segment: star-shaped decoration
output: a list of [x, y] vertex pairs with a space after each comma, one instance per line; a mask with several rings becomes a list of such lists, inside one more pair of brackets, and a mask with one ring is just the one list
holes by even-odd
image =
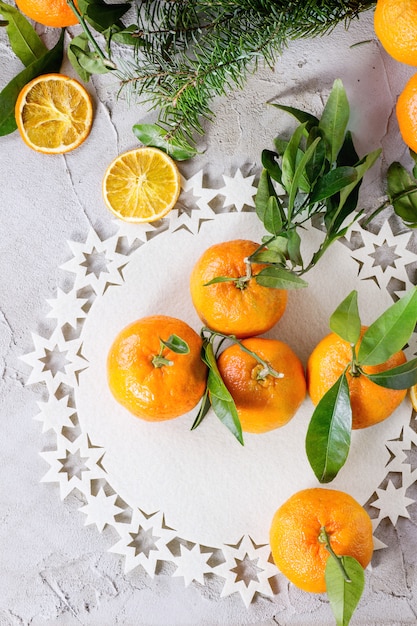
[[204, 585], [204, 574], [211, 573], [213, 572], [212, 567], [208, 565], [208, 561], [212, 555], [212, 552], [206, 553], [201, 552], [200, 544], [196, 544], [190, 549], [181, 544], [180, 545], [180, 556], [175, 557], [174, 561], [177, 568], [173, 575], [176, 577], [183, 577], [185, 586], [188, 587], [193, 580], [203, 585]]
[[59, 399], [53, 393], [49, 397], [47, 402], [37, 402], [40, 412], [34, 418], [34, 419], [43, 423], [42, 433], [53, 429], [59, 435], [64, 427], [72, 428], [73, 424], [70, 418], [76, 411], [76, 409], [68, 405], [69, 396], [65, 396]]
[[217, 190], [212, 189], [208, 190], [203, 187], [203, 173], [200, 171], [188, 180], [182, 178], [182, 192], [176, 205], [169, 215], [169, 228], [170, 232], [175, 232], [181, 229], [185, 229], [192, 234], [197, 234], [203, 222], [214, 219], [215, 215], [208, 203], [218, 194]]
[[218, 190], [218, 194], [224, 196], [224, 207], [234, 205], [237, 211], [241, 212], [244, 206], [255, 207], [254, 197], [257, 190], [253, 183], [255, 176], [251, 175], [247, 177], [243, 177], [240, 169], [237, 169], [233, 178], [223, 174], [224, 186]]
[[[376, 550], [383, 549], [387, 547], [387, 544], [384, 543], [379, 539], [374, 534], [381, 520], [379, 517], [377, 518], [371, 519], [372, 526], [373, 530], [373, 545], [374, 551]], [[370, 564], [367, 566], [372, 569], [372, 565]]]
[[416, 254], [407, 248], [409, 242], [412, 234], [409, 232], [395, 236], [392, 231], [387, 220], [377, 234], [367, 231], [366, 236], [363, 238], [365, 245], [352, 251], [352, 258], [359, 263], [359, 267], [358, 276], [363, 280], [374, 280], [381, 289], [387, 289], [389, 283], [391, 279], [397, 279], [402, 280], [407, 274], [405, 267], [416, 260]]
[[126, 237], [129, 247], [138, 240], [143, 243], [147, 242], [152, 236], [167, 229], [166, 220], [162, 220], [152, 223], [132, 223], [121, 220], [114, 220], [118, 230], [117, 234], [117, 238]]
[[104, 454], [104, 449], [96, 447], [91, 447], [90, 443], [86, 434], [81, 434], [75, 441], [71, 442], [63, 436], [57, 436], [57, 448], [51, 451], [47, 451], [40, 453], [42, 457], [50, 466], [49, 470], [42, 479], [42, 482], [58, 482], [60, 487], [60, 492], [62, 501], [74, 488], [78, 489], [87, 497], [91, 492], [91, 481], [95, 479], [104, 478], [106, 475], [100, 464]]
[[67, 293], [57, 287], [57, 295], [55, 299], [46, 299], [52, 310], [46, 316], [47, 318], [56, 318], [58, 325], [62, 328], [66, 323], [75, 329], [77, 325], [77, 321], [81, 319], [86, 318], [87, 314], [82, 308], [88, 301], [88, 299], [78, 298], [75, 290], [73, 288]]
[[386, 441], [386, 447], [390, 453], [391, 457], [387, 465], [387, 473], [399, 473], [402, 477], [402, 484], [405, 490], [417, 480], [417, 467], [412, 464], [411, 451], [417, 447], [417, 433], [410, 428], [404, 428], [399, 438], [395, 440]]
[[155, 576], [155, 569], [158, 560], [173, 562], [174, 558], [167, 545], [171, 541], [176, 537], [176, 531], [167, 527], [164, 522], [164, 517], [161, 512], [157, 512], [150, 515], [145, 515], [140, 509], [134, 509], [132, 516], [131, 522], [127, 524], [119, 524], [116, 529], [120, 536], [120, 540], [110, 548], [110, 552], [116, 553], [125, 556], [125, 565], [124, 569], [126, 573], [141, 565], [152, 578]]
[[372, 503], [372, 506], [380, 509], [380, 519], [388, 517], [393, 525], [397, 524], [398, 517], [411, 517], [406, 507], [414, 503], [415, 501], [405, 495], [406, 488], [403, 486], [397, 489], [390, 479], [387, 485], [386, 489], [376, 489], [378, 499]]
[[124, 281], [122, 274], [122, 270], [128, 262], [128, 257], [116, 251], [118, 243], [118, 236], [114, 236], [103, 241], [102, 242], [93, 229], [90, 229], [86, 242], [82, 243], [68, 240], [68, 244], [74, 256], [60, 268], [75, 273], [74, 288], [75, 290], [90, 286], [98, 296], [103, 294], [110, 285], [121, 285]]
[[53, 395], [61, 384], [65, 384], [73, 388], [77, 383], [77, 378], [80, 372], [88, 367], [88, 362], [81, 355], [81, 339], [65, 340], [61, 328], [56, 328], [49, 339], [40, 336], [33, 333], [32, 338], [34, 345], [34, 351], [19, 358], [33, 368], [26, 382], [27, 385], [43, 382], [45, 383], [51, 395]]
[[85, 525], [95, 524], [99, 532], [102, 532], [106, 525], [114, 525], [116, 515], [120, 514], [123, 508], [115, 504], [117, 498], [117, 494], [106, 495], [105, 490], [101, 487], [96, 496], [89, 494], [86, 497], [88, 503], [79, 509], [88, 517], [85, 521]]
[[244, 536], [236, 546], [223, 546], [222, 551], [225, 558], [225, 562], [213, 568], [213, 572], [217, 575], [225, 578], [225, 584], [222, 591], [221, 596], [224, 597], [236, 592], [239, 592], [246, 606], [249, 606], [256, 592], [269, 596], [274, 595], [268, 580], [277, 574], [277, 570], [275, 566], [269, 562], [270, 553], [270, 549], [269, 545], [256, 546], [249, 536]]

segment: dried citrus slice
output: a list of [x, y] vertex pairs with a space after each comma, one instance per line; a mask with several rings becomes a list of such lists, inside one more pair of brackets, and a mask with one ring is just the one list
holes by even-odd
[[90, 96], [83, 86], [73, 78], [60, 74], [44, 74], [30, 81], [21, 91], [16, 101], [15, 114], [18, 129], [25, 143], [31, 148], [37, 151], [50, 154], [63, 153], [70, 151], [78, 147], [87, 137], [91, 129], [93, 118], [93, 108]]
[[416, 384], [409, 389], [409, 392], [410, 400], [414, 410], [417, 411], [417, 384]]
[[176, 165], [172, 158], [159, 149], [151, 147], [141, 147], [122, 154], [115, 158], [110, 164], [105, 173], [103, 181], [103, 194], [106, 205], [117, 217], [129, 222], [152, 222], [165, 216], [174, 206], [180, 193], [180, 174]]

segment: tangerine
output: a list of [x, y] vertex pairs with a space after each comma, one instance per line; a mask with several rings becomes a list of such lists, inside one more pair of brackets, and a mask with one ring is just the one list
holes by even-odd
[[324, 529], [333, 550], [338, 556], [352, 556], [366, 569], [372, 557], [373, 551], [372, 523], [369, 515], [353, 497], [343, 491], [321, 488], [312, 488], [300, 491], [289, 498], [275, 513], [270, 528], [270, 543], [273, 559], [279, 570], [296, 586], [308, 592], [321, 593], [326, 591], [325, 573], [326, 563], [330, 555], [321, 539]]
[[[278, 322], [285, 310], [288, 296], [287, 291], [263, 286], [256, 282], [256, 275], [267, 265], [259, 263], [251, 263], [249, 274], [246, 259], [260, 247], [256, 242], [239, 239], [216, 244], [208, 248], [197, 261], [191, 273], [190, 288], [193, 304], [201, 320], [212, 330], [242, 338], [250, 337], [267, 332]], [[207, 285], [211, 280], [224, 277], [226, 280]]]
[[[126, 326], [115, 338], [108, 353], [107, 366], [108, 383], [111, 391], [117, 401], [136, 416], [148, 421], [161, 421], [175, 418], [193, 409], [202, 397], [206, 386], [207, 367], [200, 358], [202, 339], [190, 326], [181, 320], [163, 315], [142, 318]], [[189, 353], [178, 353], [166, 347], [161, 341], [167, 342], [174, 334], [189, 346]]]
[[417, 151], [417, 74], [414, 74], [408, 81], [399, 96], [396, 106], [396, 115], [400, 131], [402, 138], [406, 145], [414, 151]]
[[[352, 429], [359, 429], [374, 425], [388, 418], [401, 403], [406, 396], [407, 390], [396, 390], [385, 388], [373, 382], [361, 373], [353, 375], [348, 367], [346, 374], [349, 387], [352, 412]], [[307, 364], [307, 382], [308, 392], [313, 403], [317, 404], [325, 394], [334, 384], [349, 365], [352, 359], [352, 348], [350, 344], [342, 339], [336, 333], [330, 333], [319, 342], [309, 357]], [[403, 351], [399, 351], [382, 364], [362, 367], [364, 373], [373, 374], [393, 368], [404, 363], [406, 359]], [[362, 327], [362, 336], [365, 331], [367, 327]]]
[[243, 350], [238, 344], [234, 344], [225, 349], [220, 355], [217, 361], [218, 368], [223, 381], [234, 400], [243, 432], [262, 433], [284, 426], [292, 418], [303, 401], [306, 394], [306, 384], [303, 366], [300, 360], [288, 345], [283, 342], [277, 340], [255, 337], [244, 339], [241, 343], [243, 347], [254, 353], [278, 373], [279, 377], [273, 375], [251, 354]]
[[[78, 24], [78, 18], [68, 4], [66, 0], [17, 0], [16, 3], [20, 11], [29, 18], [45, 26], [61, 28]], [[76, 0], [73, 1], [78, 9]]]
[[390, 56], [400, 62], [411, 65], [417, 65], [417, 6], [415, 0], [377, 0], [374, 16], [374, 29], [377, 36], [383, 47]]

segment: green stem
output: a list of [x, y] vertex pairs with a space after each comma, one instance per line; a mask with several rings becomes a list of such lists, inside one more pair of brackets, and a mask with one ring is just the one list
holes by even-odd
[[358, 363], [356, 352], [356, 348], [355, 344], [351, 344], [352, 352], [352, 358], [351, 362], [350, 373], [353, 377], [357, 377], [361, 375], [361, 370]]
[[330, 543], [330, 539], [324, 526], [320, 528], [320, 533], [318, 537], [318, 541], [323, 544], [330, 554], [336, 561], [342, 573], [344, 580], [349, 583], [352, 582], [343, 564], [342, 557], [338, 556], [334, 551]]
[[265, 378], [268, 374], [276, 378], [283, 378], [284, 374], [276, 371], [271, 365], [254, 352], [245, 347], [242, 343], [236, 336], [232, 335], [228, 335], [218, 332], [214, 331], [207, 327], [202, 327], [201, 333], [204, 339], [204, 333], [210, 333], [210, 337], [209, 341], [211, 344], [216, 337], [221, 337], [222, 339], [221, 343], [225, 340], [229, 340], [233, 343], [238, 345], [242, 351], [248, 354], [253, 357], [256, 361], [262, 365], [263, 369], [259, 374], [259, 377]]

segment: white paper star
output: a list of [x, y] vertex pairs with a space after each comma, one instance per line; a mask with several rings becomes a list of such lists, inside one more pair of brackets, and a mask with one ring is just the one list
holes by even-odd
[[91, 492], [91, 480], [105, 477], [107, 473], [100, 467], [100, 462], [104, 454], [103, 448], [91, 447], [86, 434], [81, 434], [73, 443], [61, 435], [57, 437], [57, 446], [56, 450], [41, 452], [40, 454], [45, 461], [50, 465], [50, 468], [40, 482], [58, 482], [60, 487], [60, 492], [62, 501], [74, 488], [78, 489], [87, 497]]
[[125, 574], [141, 565], [152, 579], [155, 575], [155, 569], [158, 560], [169, 561], [173, 562], [174, 557], [166, 545], [176, 537], [176, 531], [170, 529], [165, 526], [162, 512], [157, 512], [148, 516], [143, 513], [138, 509], [134, 509], [132, 516], [131, 524], [119, 524], [116, 529], [121, 538], [116, 544], [111, 547], [109, 551], [115, 553], [125, 556]]
[[411, 285], [408, 281], [405, 267], [416, 260], [416, 254], [407, 248], [409, 242], [412, 235], [411, 232], [397, 235], [393, 234], [388, 221], [385, 221], [378, 234], [367, 232], [365, 237], [363, 238], [365, 245], [362, 247], [352, 251], [352, 258], [359, 263], [359, 267], [358, 276], [363, 280], [374, 279], [380, 288], [386, 289], [392, 277], [403, 281], [406, 280], [405, 287], [407, 288]]
[[273, 595], [271, 587], [268, 579], [274, 576], [278, 573], [275, 565], [269, 562], [270, 552], [270, 547], [267, 545], [257, 547], [247, 535], [235, 546], [223, 546], [222, 551], [225, 558], [225, 562], [213, 568], [213, 573], [226, 579], [221, 595], [223, 597], [239, 592], [247, 608], [249, 606], [256, 592], [269, 596]]
[[224, 207], [231, 205], [234, 205], [238, 212], [242, 211], [244, 206], [255, 207], [254, 199], [257, 189], [252, 184], [255, 177], [256, 176], [252, 175], [244, 178], [239, 168], [233, 177], [223, 175], [225, 185], [218, 190], [218, 194], [225, 196]]
[[123, 509], [114, 503], [117, 498], [117, 494], [114, 494], [107, 496], [103, 488], [100, 488], [96, 496], [90, 495], [92, 494], [87, 495], [87, 504], [78, 509], [87, 515], [87, 519], [85, 521], [85, 525], [95, 524], [99, 532], [102, 532], [104, 528], [107, 524], [114, 524], [115, 520], [114, 519]]
[[[126, 237], [129, 245], [131, 245], [137, 240], [144, 242], [148, 241], [148, 240], [152, 234], [157, 232], [161, 225], [160, 222], [154, 223], [131, 223], [120, 220], [114, 220], [118, 228], [117, 237]], [[164, 226], [163, 230], [166, 230], [167, 226]]]
[[206, 563], [212, 555], [212, 553], [202, 553], [199, 544], [194, 545], [192, 549], [188, 549], [184, 545], [180, 544], [180, 551], [181, 553], [179, 557], [175, 557], [174, 561], [177, 567], [176, 571], [172, 575], [176, 577], [183, 577], [185, 586], [188, 587], [193, 580], [203, 585], [204, 585], [204, 574], [213, 572], [213, 568]]
[[388, 517], [393, 525], [397, 524], [398, 517], [410, 518], [410, 515], [406, 507], [414, 503], [415, 501], [405, 495], [406, 487], [396, 488], [390, 479], [386, 488], [387, 489], [376, 489], [378, 499], [371, 505], [381, 510], [380, 518]]
[[[169, 213], [169, 228], [170, 232], [175, 232], [181, 229], [185, 229], [193, 234], [198, 233], [202, 223], [206, 221], [214, 219], [215, 213], [209, 205], [209, 202], [218, 194], [217, 190], [203, 188], [202, 178], [203, 174], [200, 170], [189, 180], [182, 178], [182, 183], [183, 193], [180, 197], [175, 208]], [[189, 193], [192, 197], [185, 197]]]
[[103, 241], [102, 242], [93, 229], [90, 229], [86, 242], [82, 243], [71, 241], [67, 242], [73, 253], [74, 257], [60, 267], [75, 274], [74, 289], [78, 289], [89, 286], [94, 290], [97, 295], [102, 295], [109, 285], [121, 285], [124, 281], [122, 274], [123, 267], [127, 264], [129, 259], [124, 255], [116, 252], [118, 241], [118, 236], [114, 236]]
[[53, 395], [61, 384], [65, 384], [72, 387], [76, 385], [78, 374], [88, 366], [88, 362], [80, 355], [81, 349], [81, 339], [77, 339], [66, 341], [60, 328], [56, 328], [49, 339], [40, 336], [33, 333], [32, 337], [35, 348], [33, 352], [27, 354], [20, 357], [22, 360], [32, 367], [32, 371], [25, 383], [29, 385], [44, 381], [51, 395]]
[[88, 301], [88, 299], [78, 298], [75, 290], [73, 289], [66, 293], [58, 287], [57, 290], [57, 295], [55, 299], [46, 299], [51, 308], [51, 310], [46, 317], [56, 319], [58, 324], [61, 328], [67, 323], [75, 329], [77, 325], [77, 320], [86, 318], [87, 314], [82, 308]]
[[59, 399], [53, 393], [49, 397], [47, 402], [37, 402], [41, 412], [35, 416], [34, 419], [43, 423], [42, 433], [53, 429], [57, 434], [61, 434], [62, 428], [66, 427], [71, 428], [73, 424], [70, 418], [76, 411], [76, 409], [68, 405], [69, 396], [66, 396]]

